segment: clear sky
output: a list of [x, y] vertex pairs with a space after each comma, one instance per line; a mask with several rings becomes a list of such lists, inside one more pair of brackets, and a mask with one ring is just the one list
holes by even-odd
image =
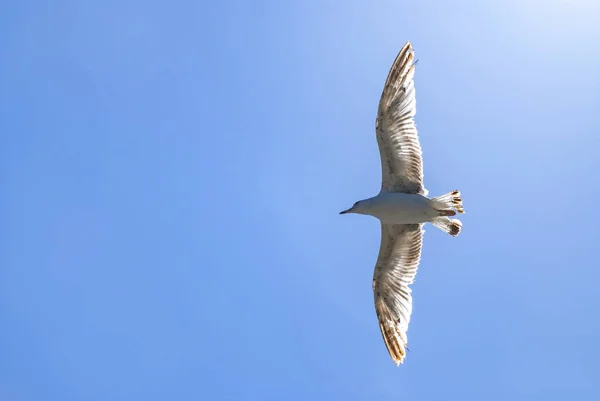
[[[321, 400], [600, 400], [599, 231], [596, 218], [600, 195], [597, 183], [600, 166], [600, 4], [596, 1], [297, 1], [24, 1], [2, 4], [0, 19], [0, 401]], [[385, 349], [374, 314], [371, 280], [380, 240], [379, 223], [371, 217], [337, 214], [358, 200], [376, 194], [380, 185], [380, 165], [374, 129], [377, 104], [390, 64], [407, 39], [416, 49], [417, 121], [424, 151], [425, 183], [433, 196], [460, 188], [466, 209], [462, 234], [455, 239], [430, 226], [426, 228], [422, 261], [413, 289], [414, 309], [408, 334], [410, 351], [404, 365], [395, 367]]]

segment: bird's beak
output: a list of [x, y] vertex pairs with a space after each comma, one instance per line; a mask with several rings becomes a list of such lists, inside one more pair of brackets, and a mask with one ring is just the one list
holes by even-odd
[[348, 209], [343, 211], [342, 211], [339, 213], [340, 215], [349, 213], [351, 210], [352, 209]]

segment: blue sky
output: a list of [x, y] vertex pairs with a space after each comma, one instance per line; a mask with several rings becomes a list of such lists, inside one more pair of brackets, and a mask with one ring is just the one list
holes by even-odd
[[[28, 1], [5, 3], [0, 14], [0, 186], [0, 399], [9, 401], [129, 400], [598, 400], [600, 390], [598, 230], [594, 215], [599, 203], [600, 89], [600, 5], [592, 1], [415, 2], [379, 1], [276, 1], [172, 2], [112, 0], [100, 2]], [[426, 186], [434, 196], [459, 187], [467, 210], [462, 234], [454, 239], [429, 226], [426, 230], [422, 261], [413, 289], [414, 309], [408, 334], [410, 350], [406, 363], [397, 369], [387, 354], [375, 318], [370, 280], [379, 245], [379, 222], [364, 216], [339, 216], [337, 212], [380, 190], [380, 165], [374, 130], [376, 107], [388, 69], [405, 40], [412, 40], [419, 63], [416, 74], [417, 117], [424, 153]]]

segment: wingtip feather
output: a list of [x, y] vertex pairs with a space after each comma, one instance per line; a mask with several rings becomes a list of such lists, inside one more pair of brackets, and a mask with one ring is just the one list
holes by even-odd
[[405, 335], [399, 327], [398, 323], [394, 321], [388, 309], [382, 303], [376, 308], [378, 309], [379, 323], [380, 330], [385, 344], [389, 354], [396, 366], [402, 364], [406, 356], [407, 342]]
[[388, 74], [380, 102], [380, 104], [384, 109], [388, 107], [392, 101], [397, 95], [400, 90], [412, 80], [414, 76], [415, 66], [414, 57], [415, 59], [414, 51], [410, 41], [407, 41], [398, 53]]

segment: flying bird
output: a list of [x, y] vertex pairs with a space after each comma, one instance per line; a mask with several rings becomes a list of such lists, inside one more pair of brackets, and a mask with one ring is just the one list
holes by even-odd
[[410, 286], [413, 282], [420, 261], [424, 224], [428, 222], [454, 237], [460, 233], [462, 225], [459, 220], [449, 218], [464, 211], [460, 192], [456, 190], [430, 199], [423, 183], [423, 169], [422, 152], [414, 119], [416, 111], [415, 89], [413, 79], [416, 67], [412, 45], [408, 41], [399, 52], [390, 70], [380, 99], [376, 121], [376, 135], [380, 154], [382, 174], [381, 190], [376, 196], [356, 202], [350, 209], [341, 212], [340, 214], [354, 213], [374, 216], [381, 221], [381, 243], [372, 283], [376, 314], [385, 345], [394, 363], [398, 365], [405, 360], [407, 345], [407, 332], [412, 310], [412, 299]]

